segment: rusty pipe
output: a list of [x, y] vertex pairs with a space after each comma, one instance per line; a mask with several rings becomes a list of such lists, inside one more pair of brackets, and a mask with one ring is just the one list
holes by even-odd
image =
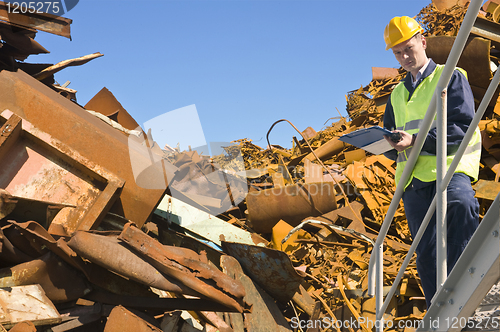
[[320, 183], [296, 184], [278, 188], [272, 188], [259, 191], [250, 191], [246, 199], [248, 211], [248, 218], [251, 223], [254, 230], [260, 233], [270, 233], [275, 224], [282, 220], [293, 226], [298, 225], [304, 218], [318, 216], [336, 209], [337, 207], [335, 196], [334, 182], [322, 182]]
[[198, 294], [178, 281], [169, 279], [146, 261], [124, 246], [123, 242], [118, 240], [115, 236], [105, 236], [82, 231], [77, 231], [68, 243], [68, 246], [81, 256], [96, 264], [120, 275], [145, 285], [150, 286], [167, 291], [198, 296]]

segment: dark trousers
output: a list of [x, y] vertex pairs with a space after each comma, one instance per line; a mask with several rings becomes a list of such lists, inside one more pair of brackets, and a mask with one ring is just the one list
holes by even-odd
[[[449, 274], [478, 225], [479, 211], [479, 203], [475, 197], [475, 193], [471, 186], [470, 177], [462, 173], [455, 173], [452, 177], [447, 192], [447, 273]], [[428, 308], [436, 291], [436, 218], [434, 214], [416, 250], [417, 256], [417, 268]], [[414, 239], [437, 190], [435, 181], [421, 187], [422, 181], [419, 185], [410, 184], [406, 189], [403, 195], [403, 199], [406, 216], [411, 234]]]

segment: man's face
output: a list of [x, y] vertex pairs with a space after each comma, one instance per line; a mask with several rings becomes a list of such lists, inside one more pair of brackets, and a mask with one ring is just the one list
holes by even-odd
[[391, 48], [397, 60], [403, 68], [409, 72], [415, 77], [420, 69], [424, 66], [427, 61], [427, 58], [425, 50], [426, 48], [426, 41], [424, 37], [419, 34], [414, 36], [408, 40], [396, 45]]

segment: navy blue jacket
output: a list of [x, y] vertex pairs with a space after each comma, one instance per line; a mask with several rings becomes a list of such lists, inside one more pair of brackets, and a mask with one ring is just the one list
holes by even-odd
[[[454, 154], [457, 150], [475, 114], [475, 109], [474, 100], [471, 88], [465, 76], [460, 71], [455, 70], [452, 75], [447, 90], [447, 155]], [[437, 137], [436, 128], [432, 128], [429, 132], [425, 140], [422, 150], [432, 154], [436, 154], [436, 145]], [[384, 127], [392, 131], [396, 128], [393, 108], [390, 97], [386, 107], [384, 117]], [[423, 79], [431, 74], [436, 69], [436, 63], [431, 59], [422, 76], [415, 87], [417, 87]], [[406, 89], [408, 90], [410, 99], [415, 89], [411, 85], [411, 73], [409, 72], [403, 81]], [[397, 150], [393, 149], [383, 154], [390, 159], [396, 160], [397, 154]]]

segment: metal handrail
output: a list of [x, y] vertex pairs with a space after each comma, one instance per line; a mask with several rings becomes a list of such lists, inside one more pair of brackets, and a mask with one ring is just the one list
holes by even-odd
[[[386, 236], [404, 190], [404, 185], [410, 176], [422, 148], [426, 136], [430, 129], [433, 120], [436, 114], [437, 90], [439, 94], [445, 90], [454, 71], [476, 18], [482, 4], [482, 0], [472, 0], [470, 4], [440, 78], [434, 94], [433, 95], [414, 145], [407, 162], [383, 223], [380, 230], [370, 259], [368, 276], [369, 280], [368, 285], [368, 296], [376, 295], [376, 317], [377, 321], [382, 321], [383, 315], [387, 307], [390, 300], [394, 294], [399, 281], [394, 283], [387, 296], [385, 303], [383, 303], [383, 276], [382, 272], [383, 258], [383, 242]], [[442, 186], [446, 187], [475, 130], [481, 117], [476, 121], [476, 114], [457, 152], [448, 172], [437, 187], [440, 191]], [[436, 206], [436, 197], [435, 197], [413, 242], [410, 248], [414, 250], [405, 257], [406, 266], [402, 267], [398, 275], [401, 278], [412, 255], [433, 213]], [[383, 331], [383, 324], [377, 324], [377, 331]], [[477, 123], [473, 128], [473, 123]], [[374, 277], [374, 268], [376, 269]]]
[[[468, 130], [465, 135], [462, 143], [457, 151], [448, 171], [443, 179], [441, 186], [441, 190], [445, 190], [451, 179], [461, 159], [474, 132], [486, 110], [487, 107], [500, 83], [500, 70], [497, 70], [483, 98], [476, 114], [471, 122]], [[435, 196], [413, 241], [392, 286], [387, 295], [382, 307], [379, 309], [383, 314], [388, 306], [391, 298], [395, 293], [397, 286], [401, 280], [415, 250], [426, 228], [437, 205], [437, 200]]]

